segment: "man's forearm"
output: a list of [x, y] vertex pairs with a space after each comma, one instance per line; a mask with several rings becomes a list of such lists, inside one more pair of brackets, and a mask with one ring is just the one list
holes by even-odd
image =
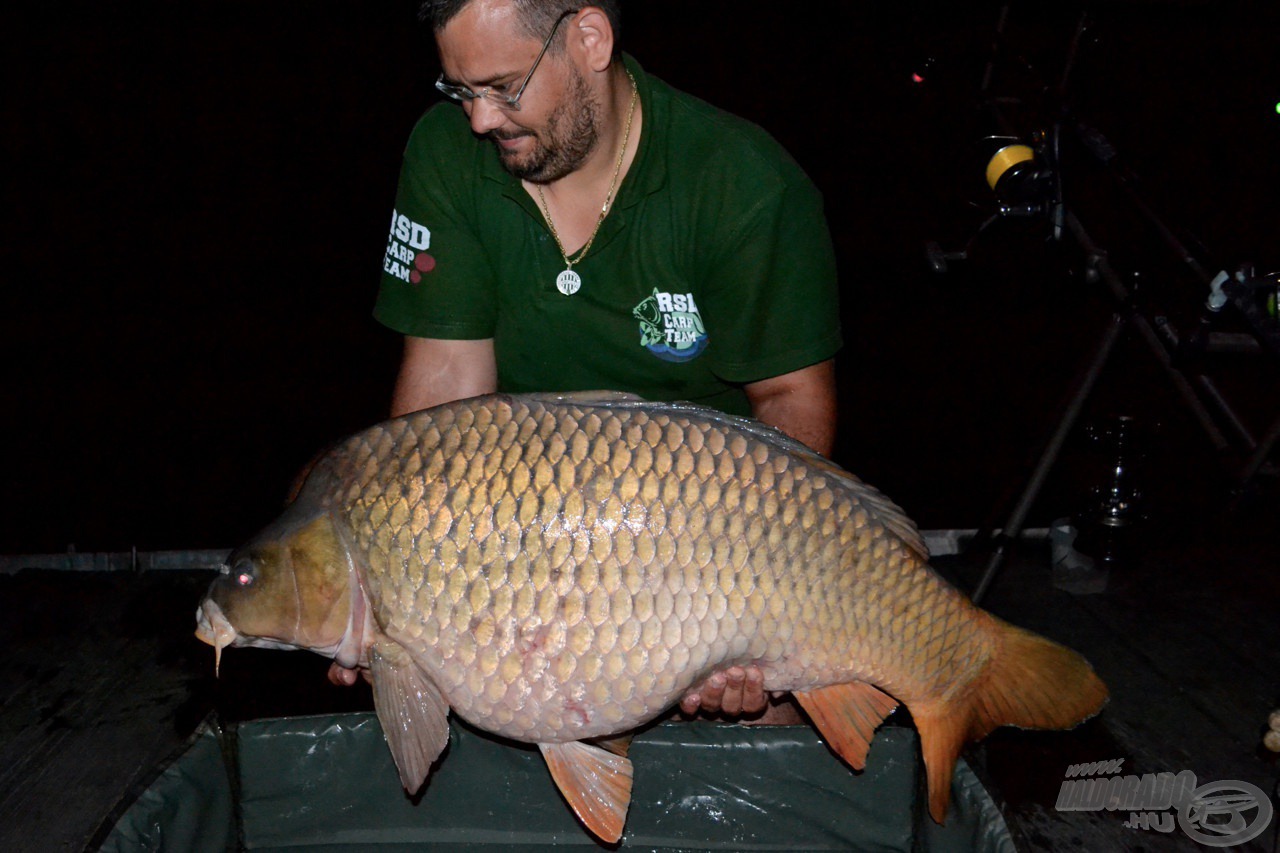
[[834, 448], [837, 410], [834, 361], [828, 360], [794, 372], [748, 384], [746, 389], [754, 415], [758, 420], [775, 427], [825, 456], [829, 456]]
[[459, 341], [406, 337], [403, 358], [392, 396], [391, 413], [393, 417], [455, 400], [497, 391], [496, 366], [492, 339]]

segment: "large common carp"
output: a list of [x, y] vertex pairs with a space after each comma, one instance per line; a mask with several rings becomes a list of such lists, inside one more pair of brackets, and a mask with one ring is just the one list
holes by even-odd
[[310, 649], [371, 671], [376, 709], [405, 788], [416, 792], [448, 741], [448, 710], [486, 731], [538, 745], [561, 792], [584, 824], [607, 842], [620, 838], [630, 797], [632, 769], [619, 740], [587, 741], [619, 735], [656, 717], [713, 672], [739, 664], [760, 666], [768, 691], [791, 691], [834, 751], [861, 770], [876, 728], [899, 702], [907, 704], [920, 734], [933, 818], [944, 819], [954, 762], [964, 743], [1005, 724], [1033, 728], [1068, 728], [1097, 713], [1107, 690], [1079, 654], [981, 612], [930, 569], [921, 536], [900, 509], [871, 487], [772, 428], [690, 404], [660, 404], [612, 393], [476, 397], [393, 419], [346, 439], [320, 458], [285, 514], [232, 556], [198, 612], [198, 636], [217, 647], [253, 645]]

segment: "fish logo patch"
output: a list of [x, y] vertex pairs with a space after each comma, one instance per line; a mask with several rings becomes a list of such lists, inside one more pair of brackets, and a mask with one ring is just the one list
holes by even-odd
[[652, 295], [640, 302], [632, 311], [633, 315], [639, 322], [642, 346], [659, 359], [671, 362], [687, 362], [697, 357], [706, 349], [709, 339], [704, 323], [691, 293], [666, 293], [655, 288]]
[[406, 282], [420, 283], [423, 275], [435, 269], [436, 259], [425, 251], [430, 248], [431, 232], [424, 226], [393, 210], [390, 229], [383, 267], [384, 272]]

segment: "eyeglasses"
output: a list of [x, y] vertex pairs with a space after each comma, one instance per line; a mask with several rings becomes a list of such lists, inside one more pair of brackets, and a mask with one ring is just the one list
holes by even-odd
[[533, 64], [514, 95], [509, 95], [486, 86], [477, 93], [467, 86], [446, 82], [442, 72], [434, 86], [443, 94], [459, 102], [469, 102], [479, 98], [484, 98], [500, 109], [515, 111], [520, 109], [519, 102], [530, 80], [548, 49], [561, 23], [567, 18], [578, 13], [581, 9], [572, 9], [563, 13], [556, 21]]

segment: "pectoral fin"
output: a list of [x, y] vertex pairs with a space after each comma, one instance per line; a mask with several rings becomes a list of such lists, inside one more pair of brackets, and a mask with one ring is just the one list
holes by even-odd
[[865, 767], [867, 753], [876, 729], [897, 706], [897, 701], [866, 682], [849, 682], [793, 694], [832, 749], [854, 769], [861, 770]]
[[442, 695], [402, 647], [382, 642], [370, 650], [370, 663], [376, 712], [405, 789], [412, 794], [423, 785], [433, 763], [445, 749], [449, 735], [447, 717], [449, 709]]
[[586, 828], [607, 843], [617, 842], [621, 837], [631, 796], [632, 780], [632, 764], [627, 758], [583, 742], [571, 742], [555, 744], [538, 744], [557, 787]]

